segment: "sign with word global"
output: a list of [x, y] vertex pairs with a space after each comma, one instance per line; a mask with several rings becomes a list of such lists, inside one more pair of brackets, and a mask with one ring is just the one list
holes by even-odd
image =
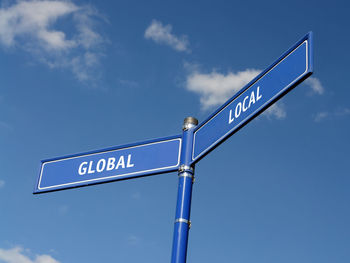
[[106, 182], [143, 176], [153, 174], [175, 171], [178, 169], [180, 158], [181, 137], [175, 136], [173, 137], [118, 147], [87, 153], [80, 154], [42, 161], [39, 178], [34, 193], [38, 193], [64, 189]]

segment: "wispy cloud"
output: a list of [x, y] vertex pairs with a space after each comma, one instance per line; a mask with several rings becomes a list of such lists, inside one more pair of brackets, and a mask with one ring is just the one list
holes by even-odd
[[[0, 42], [4, 48], [21, 49], [32, 54], [37, 60], [46, 64], [52, 68], [67, 68], [71, 70], [80, 81], [84, 81], [91, 80], [92, 72], [96, 71], [96, 68], [102, 55], [101, 47], [105, 40], [95, 29], [97, 22], [101, 17], [93, 7], [89, 6], [79, 6], [70, 1], [62, 0], [32, 0], [28, 1], [17, 1], [11, 5], [0, 9]], [[59, 29], [57, 25], [62, 22], [66, 23], [70, 26]]]
[[325, 111], [317, 113], [314, 117], [314, 121], [317, 122], [319, 122], [329, 117], [330, 115], [330, 113]]
[[0, 188], [3, 188], [5, 185], [5, 181], [4, 180], [0, 180]]
[[[190, 69], [191, 73], [187, 76], [186, 85], [186, 89], [199, 95], [202, 109], [206, 110], [219, 105], [223, 103], [234, 94], [250, 81], [258, 74], [260, 73], [260, 70], [252, 69], [247, 69], [243, 71], [231, 72], [224, 74], [213, 71], [210, 73], [203, 73], [199, 71], [196, 67]], [[184, 66], [188, 68], [188, 64]]]
[[160, 21], [154, 20], [153, 20], [146, 30], [143, 36], [147, 39], [151, 39], [157, 43], [160, 44], [168, 45], [169, 46], [177, 51], [181, 52], [183, 51], [190, 52], [189, 45], [188, 37], [186, 35], [178, 36], [174, 35], [172, 32], [172, 27], [170, 24], [166, 25], [163, 25]]
[[281, 120], [285, 118], [286, 118], [287, 114], [285, 108], [285, 106], [283, 102], [276, 102], [266, 110], [263, 114], [265, 116], [269, 119], [273, 119], [272, 118], [276, 119]]
[[331, 111], [323, 111], [316, 114], [315, 114], [313, 118], [315, 122], [320, 122], [325, 120], [329, 120], [331, 119], [345, 117], [350, 116], [350, 108], [343, 107], [345, 108], [339, 108], [335, 110]]
[[135, 88], [139, 87], [139, 83], [135, 81], [131, 80], [123, 79], [119, 79], [118, 81], [121, 86], [129, 88]]
[[0, 262], [9, 263], [59, 263], [59, 261], [58, 261], [49, 255], [44, 254], [42, 255], [37, 255], [32, 259], [29, 257], [21, 247], [14, 247], [16, 248], [8, 249], [1, 249], [0, 247]]
[[324, 94], [325, 90], [321, 82], [318, 78], [314, 77], [309, 77], [309, 78], [305, 80], [305, 84], [309, 86], [310, 87], [313, 94], [322, 95]]
[[57, 1], [20, 1], [6, 9], [0, 9], [0, 38], [3, 44], [7, 46], [14, 46], [20, 37], [32, 37], [39, 41], [42, 47], [51, 50], [60, 50], [69, 48], [76, 44], [74, 41], [67, 40], [64, 32], [54, 30], [49, 28], [57, 19], [61, 17], [77, 11], [78, 7], [69, 2]]
[[350, 114], [350, 108], [342, 108], [338, 109], [334, 112], [335, 116], [339, 116], [340, 117], [345, 116], [349, 116]]

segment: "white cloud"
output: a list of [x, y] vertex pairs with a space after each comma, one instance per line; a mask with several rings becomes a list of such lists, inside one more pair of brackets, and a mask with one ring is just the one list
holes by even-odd
[[190, 52], [189, 48], [189, 44], [188, 37], [184, 35], [179, 37], [172, 34], [172, 26], [170, 25], [163, 25], [160, 21], [154, 20], [153, 20], [146, 30], [143, 36], [147, 39], [151, 39], [157, 43], [159, 44], [163, 44], [167, 45], [171, 47], [177, 51], [185, 51]]
[[0, 180], [0, 188], [4, 187], [5, 185], [5, 181], [4, 180]]
[[316, 114], [314, 118], [315, 123], [316, 122], [319, 122], [329, 117], [330, 115], [330, 113], [328, 112], [320, 112]]
[[260, 73], [260, 70], [252, 69], [248, 69], [243, 71], [235, 72], [230, 72], [226, 75], [213, 71], [209, 74], [201, 73], [195, 68], [188, 76], [186, 82], [186, 87], [188, 90], [198, 94], [200, 97], [200, 101], [202, 109], [206, 110], [213, 107], [221, 105], [223, 103], [232, 96], [238, 91], [242, 88], [257, 75]]
[[350, 115], [350, 109], [348, 108], [341, 108], [337, 109], [334, 113], [335, 115], [340, 117], [345, 116], [346, 116]]
[[316, 94], [320, 95], [324, 94], [324, 88], [321, 83], [319, 79], [315, 77], [309, 77], [309, 78], [305, 80], [305, 84], [307, 84], [311, 89], [314, 94]]
[[135, 81], [126, 79], [119, 79], [118, 81], [121, 86], [131, 88], [135, 88], [139, 87], [139, 83]]
[[54, 30], [49, 28], [58, 18], [74, 12], [78, 10], [78, 7], [69, 2], [63, 1], [18, 1], [16, 4], [6, 9], [0, 9], [0, 38], [3, 44], [7, 46], [12, 46], [16, 43], [15, 38], [30, 36], [38, 39], [41, 43], [43, 47], [50, 49], [64, 49], [74, 45], [73, 41], [66, 40], [64, 32]]
[[[5, 48], [22, 49], [30, 53], [41, 62], [43, 62], [52, 68], [69, 68], [79, 80], [84, 81], [90, 79], [91, 73], [95, 71], [95, 67], [101, 55], [99, 48], [104, 41], [100, 34], [97, 33], [94, 28], [99, 14], [90, 6], [79, 6], [69, 1], [63, 0], [31, 0], [29, 1], [17, 1], [13, 5], [0, 9], [0, 42]], [[54, 29], [61, 20], [71, 25], [65, 29]], [[79, 60], [79, 67], [75, 66]]]
[[265, 116], [269, 119], [275, 118], [280, 120], [286, 118], [287, 114], [286, 115], [285, 105], [281, 102], [276, 102], [266, 110], [263, 114]]
[[16, 248], [8, 249], [1, 249], [0, 247], [0, 262], [9, 263], [58, 263], [60, 262], [56, 260], [49, 255], [37, 255], [32, 259], [24, 253], [23, 249], [20, 247], [14, 247]]
[[320, 122], [325, 120], [330, 119], [338, 118], [350, 116], [350, 109], [345, 107], [346, 108], [339, 108], [335, 110], [331, 111], [325, 111], [317, 113], [314, 117], [314, 121], [316, 122]]

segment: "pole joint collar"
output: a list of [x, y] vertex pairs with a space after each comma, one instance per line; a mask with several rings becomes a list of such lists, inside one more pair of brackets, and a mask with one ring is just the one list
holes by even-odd
[[187, 172], [193, 174], [194, 172], [194, 171], [193, 167], [186, 165], [180, 165], [179, 169], [178, 170], [179, 173]]
[[183, 173], [181, 173], [177, 176], [182, 177], [188, 177], [192, 179], [192, 183], [196, 182], [195, 181], [195, 178], [193, 174], [185, 172]]
[[188, 224], [189, 228], [191, 228], [191, 221], [183, 218], [177, 218], [175, 221], [175, 223], [184, 223]]

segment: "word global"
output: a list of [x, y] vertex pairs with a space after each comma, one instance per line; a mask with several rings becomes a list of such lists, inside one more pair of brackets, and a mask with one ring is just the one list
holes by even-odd
[[131, 168], [135, 166], [131, 162], [131, 154], [129, 154], [127, 158], [127, 162], [125, 166], [125, 159], [123, 155], [119, 157], [117, 164], [115, 164], [116, 162], [116, 158], [112, 157], [108, 158], [107, 161], [104, 159], [100, 159], [96, 164], [96, 166], [94, 166], [94, 161], [84, 162], [81, 163], [78, 170], [79, 175], [92, 174], [96, 172], [100, 173], [106, 170], [107, 171], [116, 170], [122, 168]]

